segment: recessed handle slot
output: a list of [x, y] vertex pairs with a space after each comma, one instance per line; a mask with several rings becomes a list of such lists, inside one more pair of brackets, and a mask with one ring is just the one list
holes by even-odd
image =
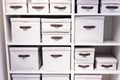
[[107, 9], [118, 9], [118, 6], [106, 6]]
[[83, 6], [80, 8], [85, 9], [93, 9], [95, 7], [91, 6]]
[[64, 10], [68, 7], [64, 6], [64, 7], [54, 6], [55, 9], [59, 9]]
[[52, 36], [51, 39], [53, 39], [57, 41], [63, 39], [63, 37], [61, 36]]
[[23, 58], [30, 57], [30, 55], [18, 55], [18, 57]]
[[51, 54], [51, 57], [56, 58], [62, 57], [64, 55], [60, 54]]
[[90, 66], [88, 65], [78, 65], [78, 67], [84, 68], [88, 68]]
[[25, 31], [26, 31], [32, 27], [30, 26], [20, 26], [19, 28], [24, 30]]
[[61, 24], [53, 24], [49, 25], [52, 27], [59, 28], [64, 26]]
[[113, 65], [101, 65], [102, 67], [107, 68], [113, 67]]
[[16, 10], [17, 9], [23, 8], [22, 7], [22, 6], [11, 6], [9, 7]]
[[83, 26], [83, 28], [88, 29], [93, 29], [97, 26]]
[[85, 57], [90, 56], [90, 53], [85, 53], [87, 54], [81, 53], [79, 53], [79, 55]]
[[32, 6], [33, 9], [43, 9], [45, 7], [43, 6]]

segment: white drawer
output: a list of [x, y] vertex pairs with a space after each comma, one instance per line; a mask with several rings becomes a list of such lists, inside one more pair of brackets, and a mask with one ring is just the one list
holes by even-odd
[[42, 33], [42, 42], [45, 43], [70, 43], [70, 33]]
[[103, 39], [104, 25], [104, 17], [89, 16], [88, 17], [82, 16], [84, 17], [76, 17], [75, 20], [75, 43], [103, 43]]
[[27, 13], [27, 4], [6, 4], [6, 13]]
[[79, 71], [88, 70], [93, 70], [93, 63], [91, 62], [79, 61], [75, 61], [75, 71]]
[[23, 74], [25, 75], [20, 75], [14, 74], [13, 76], [12, 74], [12, 79], [15, 80], [40, 80], [40, 75], [29, 75]]
[[94, 48], [76, 48], [75, 51], [75, 60], [83, 61], [87, 61], [94, 62], [94, 58], [95, 50]]
[[63, 19], [65, 18], [62, 19], [62, 18], [58, 19], [42, 19], [42, 32], [70, 32], [71, 25], [70, 21], [71, 23], [71, 20], [67, 18]]
[[28, 6], [28, 12], [31, 13], [49, 13], [49, 8], [47, 3], [43, 4], [33, 4], [29, 3]]
[[15, 43], [40, 43], [40, 18], [11, 18], [11, 22], [12, 34], [12, 42]]
[[28, 0], [29, 3], [48, 3], [50, 1], [48, 0]]
[[39, 58], [38, 48], [36, 47], [31, 47], [33, 48], [29, 47], [12, 47], [8, 48], [10, 49], [10, 56], [11, 66], [11, 70], [16, 71], [23, 71], [26, 70], [24, 71], [29, 70], [39, 70], [40, 65]]
[[56, 75], [46, 74], [42, 74], [42, 80], [70, 80], [69, 77], [69, 75], [68, 74], [60, 75]]
[[107, 4], [102, 4], [101, 11], [101, 13], [120, 13], [120, 2], [119, 4], [117, 3], [107, 3], [109, 4], [105, 3]]
[[27, 3], [27, 0], [5, 0], [6, 3]]
[[65, 3], [67, 4], [63, 3], [65, 4], [61, 3], [50, 3], [50, 13], [71, 13], [71, 4], [69, 3]]
[[98, 5], [96, 4], [92, 4], [94, 5], [90, 4], [87, 5], [77, 4], [77, 13], [98, 13]]
[[43, 49], [43, 67], [45, 71], [70, 71], [70, 48], [68, 47], [43, 47], [42, 51]]

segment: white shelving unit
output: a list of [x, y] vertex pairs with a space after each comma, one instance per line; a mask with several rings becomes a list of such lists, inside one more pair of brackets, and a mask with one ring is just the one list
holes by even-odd
[[[115, 14], [117, 13], [104, 14], [100, 13], [92, 14], [86, 14], [75, 13], [75, 0], [72, 0], [72, 13], [64, 14], [53, 14], [49, 13], [45, 14], [22, 13], [14, 14], [16, 13], [6, 13], [5, 8], [5, 0], [1, 0], [3, 1], [3, 5], [4, 27], [5, 36], [6, 48], [6, 52], [7, 66], [8, 76], [8, 80], [12, 80], [11, 78], [11, 74], [69, 74], [71, 75], [70, 79], [73, 80], [74, 80], [74, 75], [77, 74], [102, 74], [103, 76], [103, 80], [120, 80], [120, 13]], [[54, 16], [65, 17], [63, 16], [71, 17], [72, 22], [71, 37], [71, 43], [61, 44], [45, 44], [41, 43], [37, 44], [32, 43], [30, 44], [12, 43], [11, 40], [11, 30], [10, 21], [10, 17], [18, 17], [20, 16], [25, 17], [23, 16], [35, 17], [50, 16]], [[39, 71], [11, 71], [10, 68], [10, 60], [9, 49], [8, 51], [9, 46], [41, 46], [39, 47], [46, 46], [67, 46], [71, 47], [71, 70], [66, 72], [67, 71], [59, 72], [46, 72], [48, 71], [43, 70], [43, 66]], [[78, 47], [83, 46], [87, 46], [98, 47], [98, 51], [102, 51], [102, 52], [114, 55], [117, 59], [118, 60], [117, 69], [116, 71], [99, 71], [94, 69], [93, 71], [74, 71], [74, 50], [78, 45]], [[104, 38], [104, 42], [102, 43], [78, 43], [80, 44], [74, 43], [75, 35], [75, 31], [74, 27], [75, 23], [74, 19], [78, 16], [105, 16], [105, 23]]]

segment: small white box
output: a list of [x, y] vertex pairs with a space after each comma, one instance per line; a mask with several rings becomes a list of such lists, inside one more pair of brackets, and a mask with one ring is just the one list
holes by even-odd
[[29, 3], [48, 3], [50, 1], [48, 0], [28, 0]]
[[71, 13], [71, 4], [69, 3], [50, 3], [50, 13], [63, 13], [61, 14], [67, 13]]
[[75, 60], [80, 61], [87, 61], [94, 62], [95, 48], [75, 48]]
[[71, 26], [71, 20], [68, 18], [58, 18], [56, 19], [52, 18], [54, 19], [47, 18], [43, 18], [42, 20], [41, 18], [42, 24], [42, 32], [70, 32]]
[[42, 33], [42, 43], [58, 43], [62, 44], [63, 43], [70, 43], [70, 33]]
[[6, 5], [6, 13], [27, 13], [27, 4], [23, 4], [17, 3], [18, 4], [14, 3], [16, 4], [13, 3], [9, 4], [8, 2]]
[[41, 64], [40, 60], [39, 62], [39, 56], [40, 58], [38, 50], [40, 48], [36, 47], [10, 47], [9, 50], [10, 50], [10, 54], [11, 68], [12, 71], [22, 71], [26, 70], [24, 71], [29, 70], [39, 70], [39, 68]]
[[93, 62], [85, 61], [75, 61], [75, 71], [85, 71], [83, 70], [87, 71], [86, 70], [90, 71], [93, 70]]
[[40, 75], [27, 75], [23, 74], [25, 75], [20, 75], [14, 74], [13, 76], [12, 74], [12, 79], [15, 80], [40, 80]]
[[99, 56], [97, 57], [96, 58], [96, 69], [99, 70], [116, 70], [117, 59], [111, 56]]
[[12, 37], [12, 42], [15, 43], [40, 43], [40, 18], [11, 18], [11, 23]]
[[49, 7], [47, 3], [42, 3], [40, 4], [41, 3], [37, 4], [33, 3], [35, 4], [31, 3], [29, 3], [28, 6], [28, 12], [31, 13], [49, 13]]
[[70, 80], [69, 77], [69, 75], [67, 74], [61, 75], [57, 75], [51, 74], [53, 75], [49, 74], [42, 74], [42, 80]]
[[58, 71], [70, 71], [70, 58], [71, 52], [70, 51], [70, 47], [44, 47], [42, 48], [43, 52], [43, 69], [46, 71], [53, 71], [51, 72]]
[[102, 80], [102, 75], [75, 75], [75, 80]]
[[103, 43], [103, 39], [104, 25], [104, 17], [100, 16], [101, 17], [95, 16], [77, 16], [75, 19], [75, 43]]
[[27, 3], [27, 0], [5, 0], [6, 3]]

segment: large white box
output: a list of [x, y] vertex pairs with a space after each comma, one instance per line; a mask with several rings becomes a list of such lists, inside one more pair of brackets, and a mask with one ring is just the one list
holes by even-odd
[[67, 74], [62, 75], [64, 74], [60, 75], [62, 74], [59, 75], [55, 74], [50, 75], [52, 74], [42, 74], [42, 80], [70, 80], [69, 77], [69, 75]]
[[112, 70], [116, 70], [117, 69], [116, 65], [117, 63], [117, 59], [111, 56], [97, 56], [96, 59], [96, 69], [99, 70], [108, 70], [108, 71]]
[[75, 17], [75, 43], [103, 43], [103, 39], [104, 25], [104, 17], [100, 16], [101, 17], [95, 16], [79, 16]]
[[28, 6], [28, 12], [31, 13], [49, 13], [49, 7], [48, 3], [37, 3], [39, 4], [35, 3], [29, 3]]
[[75, 60], [78, 61], [87, 61], [94, 62], [95, 48], [75, 48]]
[[41, 61], [39, 61], [40, 59], [39, 60], [40, 56], [38, 51], [40, 51], [38, 49], [40, 48], [36, 47], [11, 47], [9, 48], [10, 52], [10, 56], [11, 68], [12, 71], [23, 71], [30, 70], [28, 71], [33, 70], [39, 70], [41, 63]]
[[50, 3], [50, 13], [63, 13], [61, 14], [67, 13], [71, 13], [71, 4], [69, 3]]
[[40, 75], [27, 75], [23, 74], [25, 75], [20, 75], [14, 74], [13, 76], [12, 74], [12, 79], [15, 80], [41, 80], [40, 77]]
[[75, 61], [75, 71], [88, 71], [86, 70], [90, 71], [93, 70], [93, 62], [85, 61]]
[[11, 18], [11, 26], [12, 38], [12, 42], [15, 43], [40, 43], [40, 38], [41, 40], [40, 33], [40, 18]]
[[71, 26], [71, 20], [68, 18], [56, 18], [58, 19], [54, 18], [53, 19], [47, 18], [43, 18], [42, 20], [41, 18], [42, 24], [42, 32], [70, 32]]
[[102, 80], [102, 75], [75, 75], [75, 80]]
[[55, 43], [53, 44], [57, 43], [61, 43], [59, 44], [66, 43], [70, 43], [70, 33], [42, 33], [42, 43], [52, 43], [50, 44]]
[[23, 4], [19, 3], [7, 3], [6, 6], [6, 13], [27, 13], [27, 4], [21, 3]]
[[55, 71], [70, 71], [70, 58], [71, 52], [70, 51], [70, 47], [44, 47], [42, 48], [43, 52], [43, 70], [48, 71], [54, 72]]
[[27, 0], [5, 0], [6, 3], [27, 3]]

